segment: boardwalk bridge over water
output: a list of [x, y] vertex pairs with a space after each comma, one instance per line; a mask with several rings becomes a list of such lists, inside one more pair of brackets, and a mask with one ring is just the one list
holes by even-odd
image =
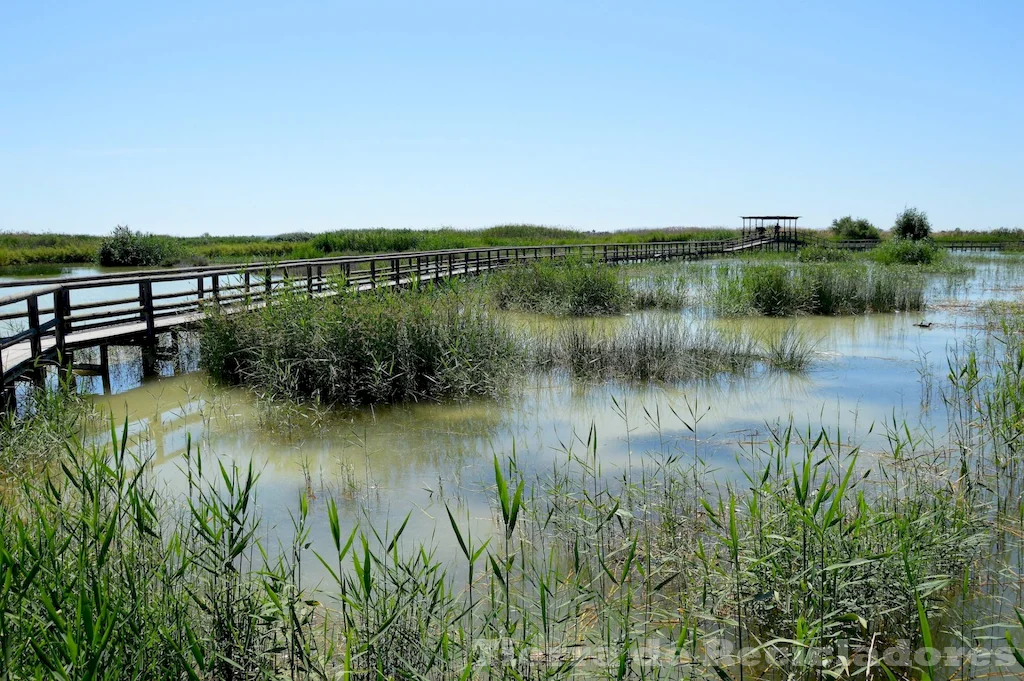
[[[303, 290], [316, 295], [330, 295], [340, 285], [356, 290], [415, 285], [424, 282], [462, 277], [531, 262], [576, 257], [599, 262], [626, 263], [729, 255], [751, 250], [795, 250], [809, 241], [794, 231], [753, 232], [731, 240], [503, 247], [493, 247], [257, 263], [241, 266], [211, 266], [11, 282], [0, 287], [12, 292], [0, 297], [0, 389], [10, 396], [15, 380], [42, 380], [46, 366], [92, 372], [108, 377], [108, 346], [135, 345], [154, 349], [158, 336], [197, 323], [212, 305], [228, 313], [262, 305], [286, 291]], [[99, 347], [99, 364], [86, 365], [73, 363], [75, 350]], [[833, 246], [855, 250], [871, 247], [877, 242], [828, 242]], [[949, 247], [973, 248], [971, 241]]]

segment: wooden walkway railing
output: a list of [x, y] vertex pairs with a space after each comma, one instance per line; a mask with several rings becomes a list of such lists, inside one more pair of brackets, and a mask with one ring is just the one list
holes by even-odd
[[17, 281], [6, 286], [31, 289], [0, 298], [0, 329], [13, 329], [9, 335], [0, 336], [0, 367], [5, 385], [38, 367], [40, 362], [55, 362], [69, 367], [71, 352], [77, 348], [134, 343], [152, 344], [158, 334], [198, 321], [210, 304], [231, 310], [264, 303], [282, 291], [300, 289], [316, 294], [327, 294], [339, 282], [358, 291], [470, 275], [527, 262], [575, 257], [613, 263], [722, 255], [755, 248], [787, 248], [796, 246], [775, 238], [751, 236], [746, 239], [644, 243], [493, 247], [257, 263], [243, 266], [210, 266], [106, 275]]

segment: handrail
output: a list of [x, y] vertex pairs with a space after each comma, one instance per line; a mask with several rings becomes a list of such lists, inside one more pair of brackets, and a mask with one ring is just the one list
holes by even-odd
[[[207, 277], [213, 274], [232, 274], [245, 271], [254, 272], [268, 268], [281, 269], [288, 267], [312, 265], [355, 264], [377, 261], [453, 254], [457, 255], [467, 253], [526, 250], [570, 249], [582, 251], [586, 249], [627, 248], [655, 246], [703, 244], [707, 245], [737, 242], [738, 238], [719, 240], [680, 240], [652, 242], [582, 243], [530, 245], [487, 246], [425, 251], [405, 251], [358, 255], [326, 256], [319, 258], [288, 260], [271, 260], [237, 264], [219, 264], [177, 268], [144, 269], [96, 275], [84, 275], [61, 278], [62, 284], [80, 284], [102, 281], [134, 282], [143, 277], [147, 278], [168, 275], [168, 280], [194, 277], [203, 272]], [[34, 278], [1, 284], [11, 286], [34, 286], [52, 283], [54, 278]]]
[[17, 303], [25, 300], [30, 297], [37, 297], [41, 295], [46, 295], [58, 290], [63, 286], [59, 284], [40, 289], [33, 289], [29, 291], [7, 295], [0, 298], [0, 306], [5, 306]]

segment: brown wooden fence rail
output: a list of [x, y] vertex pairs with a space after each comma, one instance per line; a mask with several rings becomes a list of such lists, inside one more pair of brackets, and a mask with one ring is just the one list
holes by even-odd
[[69, 368], [71, 354], [77, 348], [100, 347], [103, 358], [107, 344], [154, 344], [157, 335], [198, 321], [209, 306], [218, 306], [229, 312], [263, 304], [283, 291], [303, 289], [314, 294], [328, 295], [340, 284], [356, 290], [412, 285], [421, 282], [475, 274], [523, 263], [577, 257], [589, 260], [616, 263], [703, 257], [735, 253], [750, 249], [795, 247], [796, 243], [770, 237], [751, 236], [745, 239], [643, 243], [493, 247], [257, 263], [243, 266], [212, 266], [66, 278], [54, 283], [54, 279], [20, 280], [6, 286], [39, 287], [0, 298], [0, 334], [10, 330], [10, 335], [0, 336], [0, 364], [4, 386], [50, 362]]

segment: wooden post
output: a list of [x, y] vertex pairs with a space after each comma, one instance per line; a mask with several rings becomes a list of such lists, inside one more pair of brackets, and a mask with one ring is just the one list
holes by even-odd
[[265, 272], [265, 299], [268, 303], [271, 296], [272, 288], [272, 270], [268, 267]]
[[155, 340], [155, 316], [154, 303], [152, 295], [152, 282], [148, 280], [139, 281], [140, 296], [139, 297], [142, 308], [141, 316], [146, 326], [146, 343], [153, 343]]
[[307, 292], [311, 294], [313, 293], [313, 270], [312, 265], [306, 265], [306, 284]]
[[376, 260], [371, 259], [369, 265], [370, 263], [370, 272], [371, 288], [376, 288]]
[[69, 330], [67, 320], [69, 304], [69, 295], [67, 289], [61, 288], [53, 293], [53, 302], [55, 322], [55, 348], [58, 356], [58, 360], [62, 362], [66, 354], [66, 338]]
[[393, 275], [394, 283], [396, 287], [400, 286], [401, 282], [401, 277], [400, 258], [396, 258], [392, 260]]
[[38, 295], [31, 295], [26, 300], [27, 305], [28, 325], [29, 329], [34, 332], [30, 339], [30, 346], [33, 359], [39, 358], [42, 353], [42, 341], [39, 329], [40, 325], [38, 299]]
[[220, 305], [220, 297], [219, 274], [212, 274], [211, 280], [212, 296], [215, 304]]
[[205, 296], [205, 279], [201, 274], [197, 280], [197, 298], [200, 303], [202, 302]]

